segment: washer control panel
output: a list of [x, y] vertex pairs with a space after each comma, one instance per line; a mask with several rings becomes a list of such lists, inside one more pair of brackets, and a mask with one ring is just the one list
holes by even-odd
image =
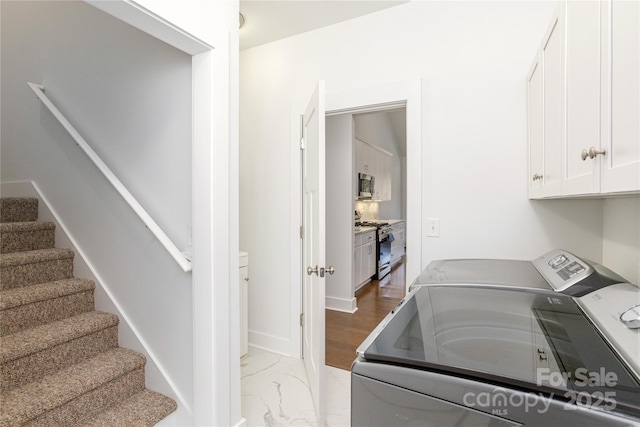
[[578, 304], [609, 342], [616, 351], [630, 366], [640, 379], [640, 330], [637, 326], [640, 326], [640, 288], [630, 283], [621, 283], [609, 286], [575, 299]]
[[562, 291], [579, 282], [594, 272], [593, 267], [589, 264], [576, 256], [564, 250], [559, 249], [547, 253], [531, 262], [540, 274], [544, 277], [554, 290], [558, 291]]
[[640, 304], [627, 310], [620, 315], [620, 320], [629, 328], [633, 329], [640, 328]]

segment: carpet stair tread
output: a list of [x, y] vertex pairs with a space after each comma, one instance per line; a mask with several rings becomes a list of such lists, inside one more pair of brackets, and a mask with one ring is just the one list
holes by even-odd
[[59, 248], [50, 248], [46, 249], [42, 249], [22, 252], [0, 254], [0, 268], [28, 264], [35, 264], [40, 262], [64, 259], [73, 259], [74, 255], [74, 251], [69, 249]]
[[11, 289], [0, 291], [0, 310], [8, 310], [17, 307], [30, 304], [37, 302], [69, 295], [82, 292], [95, 290], [95, 284], [92, 280], [77, 278], [70, 278], [57, 281], [43, 283], [20, 288]]
[[33, 221], [37, 221], [38, 217], [38, 198], [18, 197], [2, 197], [0, 200], [0, 222], [12, 222]]
[[96, 311], [92, 311], [55, 322], [49, 323], [2, 337], [2, 346], [0, 346], [0, 364], [26, 356], [95, 332], [118, 325], [119, 320], [116, 315]]
[[5, 253], [0, 253], [0, 290], [4, 290], [69, 278], [73, 277], [73, 267], [74, 251], [69, 249], [53, 248], [43, 249], [19, 252]]
[[84, 425], [84, 427], [110, 427], [114, 426], [145, 427], [154, 425], [177, 409], [175, 401], [161, 394], [145, 388], [143, 391], [131, 397], [125, 401], [103, 412], [96, 417], [91, 422]]
[[5, 234], [3, 233], [23, 232], [45, 230], [55, 230], [55, 224], [51, 222], [28, 221], [26, 222], [4, 222], [0, 223], [0, 233]]
[[58, 281], [44, 283], [0, 291], [0, 336], [16, 333], [31, 328], [77, 315], [81, 313], [94, 310], [94, 294], [95, 286], [94, 282], [84, 279], [72, 278]]
[[9, 391], [2, 394], [2, 410], [0, 416], [0, 427], [21, 425], [78, 397], [134, 370], [144, 366], [146, 361], [143, 355], [124, 348], [116, 348], [109, 351], [104, 352], [92, 358], [40, 379]]
[[55, 225], [50, 222], [15, 222], [11, 223], [0, 223], [0, 253], [6, 253], [21, 252], [49, 248], [53, 248], [55, 243]]

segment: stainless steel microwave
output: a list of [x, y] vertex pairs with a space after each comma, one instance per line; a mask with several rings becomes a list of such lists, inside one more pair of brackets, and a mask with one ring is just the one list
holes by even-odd
[[360, 173], [358, 175], [358, 199], [371, 199], [375, 193], [374, 189], [375, 183], [375, 177], [366, 174]]

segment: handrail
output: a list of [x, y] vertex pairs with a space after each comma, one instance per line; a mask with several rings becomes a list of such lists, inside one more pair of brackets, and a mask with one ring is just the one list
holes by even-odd
[[28, 82], [27, 83], [36, 95], [58, 120], [90, 159], [120, 194], [149, 229], [186, 273], [192, 270], [191, 262], [187, 255], [181, 252], [155, 221], [151, 217], [134, 197], [78, 132], [69, 122], [44, 93], [44, 86]]

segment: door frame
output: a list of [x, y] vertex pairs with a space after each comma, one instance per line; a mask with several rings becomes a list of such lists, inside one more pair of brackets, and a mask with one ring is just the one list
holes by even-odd
[[[404, 103], [406, 107], [407, 147], [407, 193], [406, 222], [407, 230], [412, 230], [406, 237], [407, 254], [406, 259], [406, 286], [407, 290], [413, 278], [418, 276], [422, 270], [422, 238], [423, 184], [422, 161], [422, 80], [417, 79], [326, 93], [326, 115], [353, 113], [387, 109], [394, 105]], [[300, 236], [302, 192], [299, 140], [299, 111], [303, 111], [305, 105], [300, 99], [291, 102], [291, 143], [290, 160], [291, 168], [290, 191], [290, 263], [289, 280], [292, 285], [290, 291], [290, 329], [289, 354], [302, 358], [302, 329], [300, 325], [300, 315], [302, 311], [302, 278], [303, 270], [302, 247]]]

